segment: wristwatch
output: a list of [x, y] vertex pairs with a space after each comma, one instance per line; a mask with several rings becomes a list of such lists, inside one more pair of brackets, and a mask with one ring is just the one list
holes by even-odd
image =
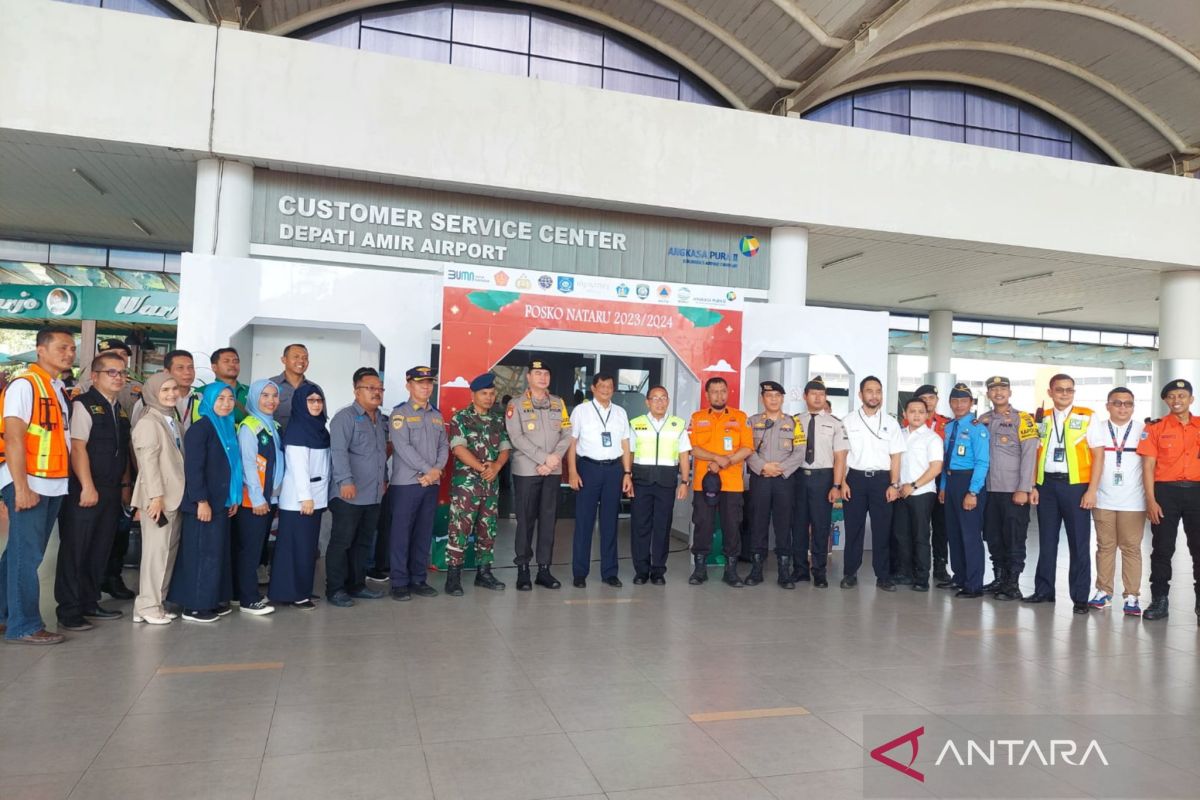
[[895, 482], [891, 484], [891, 488], [898, 490], [900, 489], [901, 485], [899, 482]]
[[979, 493], [972, 491], [968, 491], [967, 494], [973, 497], [977, 497]]
[[913, 481], [910, 485], [916, 491], [919, 487], [917, 481]]
[[832, 483], [832, 488], [837, 489], [838, 489], [842, 488], [842, 484], [838, 483], [834, 483], [833, 485]]

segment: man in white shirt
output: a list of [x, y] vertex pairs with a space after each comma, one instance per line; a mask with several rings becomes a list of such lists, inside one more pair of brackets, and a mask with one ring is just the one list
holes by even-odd
[[862, 562], [867, 516], [870, 515], [873, 541], [872, 560], [877, 588], [890, 592], [897, 590], [890, 576], [889, 542], [892, 518], [892, 503], [899, 497], [901, 453], [906, 449], [900, 425], [894, 417], [882, 411], [883, 390], [881, 381], [876, 376], [868, 376], [859, 383], [859, 395], [862, 405], [847, 416], [843, 423], [850, 447], [847, 458], [848, 472], [846, 482], [841, 491], [846, 529], [842, 588], [854, 588], [857, 584], [857, 572]]
[[1139, 598], [1142, 563], [1141, 546], [1146, 520], [1141, 456], [1135, 451], [1144, 431], [1143, 423], [1133, 419], [1134, 394], [1126, 387], [1116, 387], [1108, 393], [1106, 406], [1110, 418], [1104, 423], [1092, 422], [1087, 431], [1087, 445], [1091, 449], [1093, 465], [1088, 488], [1082, 500], [1082, 508], [1091, 509], [1096, 532], [1096, 591], [1088, 603], [1092, 608], [1103, 609], [1110, 605], [1114, 591], [1115, 553], [1120, 548], [1125, 615], [1141, 616]]
[[929, 590], [929, 578], [931, 563], [930, 520], [937, 497], [937, 477], [941, 472], [944, 457], [942, 439], [927, 424], [929, 413], [926, 403], [920, 397], [913, 397], [906, 403], [904, 436], [906, 447], [901, 459], [899, 498], [896, 502], [893, 531], [898, 550], [899, 576], [910, 580], [913, 591], [925, 592]]
[[[69, 412], [60, 375], [73, 367], [76, 351], [75, 335], [66, 328], [52, 327], [39, 330], [36, 340], [37, 362], [10, 382], [3, 394], [3, 449], [0, 467], [0, 493], [9, 520], [8, 542], [0, 561], [0, 631], [8, 642], [38, 645], [58, 644], [64, 640], [63, 634], [46, 632], [39, 608], [40, 587], [37, 573], [68, 485], [70, 442], [68, 431]], [[48, 432], [42, 437], [38, 429]]]
[[579, 404], [572, 412], [570, 422], [572, 441], [567, 454], [570, 486], [576, 491], [576, 520], [573, 544], [573, 561], [574, 587], [583, 588], [590, 570], [593, 529], [599, 503], [600, 523], [601, 574], [604, 583], [613, 587], [622, 587], [618, 574], [617, 524], [621, 493], [632, 494], [632, 456], [630, 446], [631, 431], [626, 411], [611, 401], [616, 387], [613, 375], [599, 373], [592, 380], [593, 400]]

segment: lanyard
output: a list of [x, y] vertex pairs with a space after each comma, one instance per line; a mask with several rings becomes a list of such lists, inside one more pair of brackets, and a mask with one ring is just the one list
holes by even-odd
[[877, 439], [881, 440], [884, 438], [880, 435], [883, 425], [883, 411], [876, 412], [879, 419], [876, 430], [872, 430], [863, 415], [860, 407], [857, 413], [865, 429], [869, 432]]
[[1064, 417], [1064, 423], [1062, 428], [1058, 425], [1056, 412], [1052, 409], [1052, 425], [1054, 430], [1054, 434], [1058, 444], [1061, 445], [1064, 443], [1066, 425], [1069, 419], [1070, 414], [1069, 410]]
[[597, 416], [601, 421], [604, 431], [607, 432], [607, 425], [612, 413], [612, 405], [610, 404], [607, 415], [601, 416], [599, 408], [593, 399], [591, 403], [596, 412]]
[[1116, 432], [1110, 420], [1107, 424], [1116, 454], [1116, 470], [1120, 473], [1123, 453], [1132, 428], [1132, 419], [1127, 425], [1124, 435], [1119, 446], [1117, 445]]

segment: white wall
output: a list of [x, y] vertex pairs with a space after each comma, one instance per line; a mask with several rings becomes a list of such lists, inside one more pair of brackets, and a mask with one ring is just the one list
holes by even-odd
[[[736, 219], [765, 224], [819, 224], [1199, 266], [1200, 182], [1135, 171], [530, 80], [245, 32], [46, 2], [0, 0], [0, 95], [0, 127], [167, 145], [255, 161], [395, 177], [438, 187], [696, 217]], [[214, 51], [217, 55], [215, 109], [211, 107]], [[215, 110], [211, 149], [208, 145], [210, 110]]]

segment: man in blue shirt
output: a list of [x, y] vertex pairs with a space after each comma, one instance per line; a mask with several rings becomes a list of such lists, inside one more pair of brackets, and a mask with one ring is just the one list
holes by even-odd
[[989, 439], [987, 426], [974, 424], [975, 414], [970, 410], [975, 400], [966, 384], [957, 383], [950, 392], [950, 406], [955, 419], [946, 425], [944, 470], [940, 479], [940, 498], [945, 505], [947, 534], [953, 578], [937, 584], [938, 588], [959, 588], [956, 598], [982, 598], [984, 560], [982, 536], [982, 523], [986, 496], [982, 494], [989, 465]]

